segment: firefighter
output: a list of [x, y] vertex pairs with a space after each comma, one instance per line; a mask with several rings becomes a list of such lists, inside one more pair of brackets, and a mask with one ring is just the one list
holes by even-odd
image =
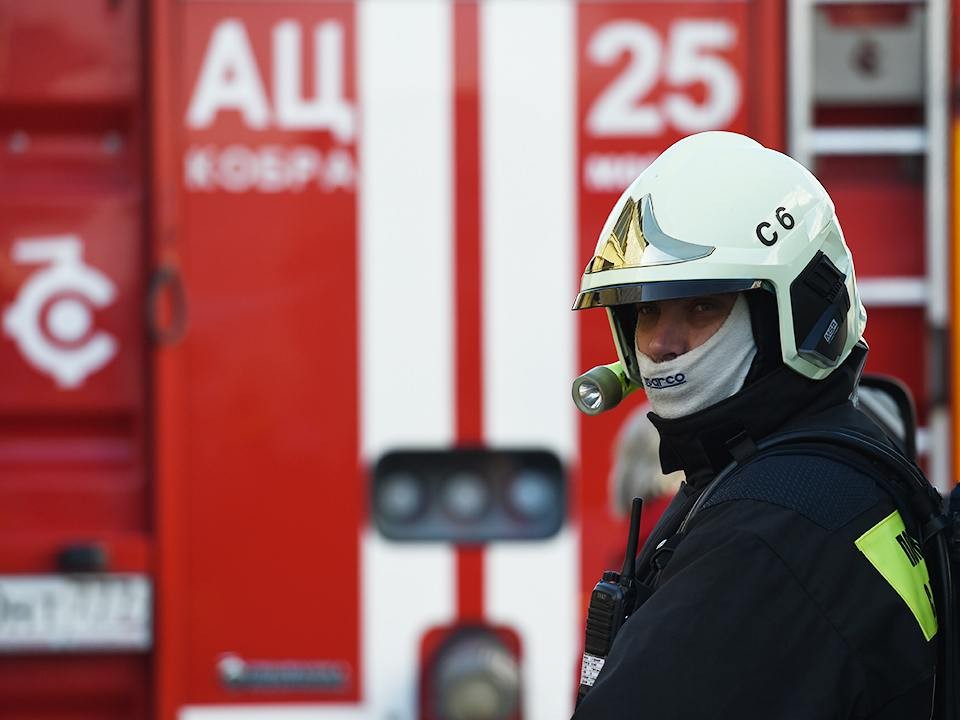
[[[847, 431], [893, 448], [894, 443], [856, 407], [857, 385], [868, 349], [862, 338], [867, 316], [858, 295], [853, 264], [829, 196], [814, 176], [792, 159], [733, 132], [708, 132], [685, 138], [668, 149], [629, 186], [611, 211], [584, 275], [574, 309], [606, 307], [618, 355], [629, 379], [645, 389], [659, 435], [662, 472], [684, 471], [686, 479], [637, 559], [637, 576], [648, 594], [621, 628], [601, 668], [574, 714], [576, 720], [622, 718], [815, 718], [928, 719], [933, 709], [939, 628], [930, 579], [917, 537], [877, 478], [888, 471], [862, 454], [824, 441], [793, 445], [774, 453], [757, 449], [776, 432]], [[722, 471], [724, 484], [711, 485]]]

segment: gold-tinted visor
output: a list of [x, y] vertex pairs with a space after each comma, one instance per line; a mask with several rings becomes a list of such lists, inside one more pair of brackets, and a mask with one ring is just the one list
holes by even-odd
[[615, 285], [586, 290], [579, 293], [573, 306], [573, 310], [634, 304], [646, 302], [738, 292], [761, 287], [761, 281], [754, 279], [699, 279], [689, 280], [666, 281]]
[[608, 237], [601, 239], [596, 248], [594, 256], [586, 266], [584, 273], [588, 275], [609, 270], [679, 263], [704, 258], [713, 253], [716, 247], [688, 242], [669, 235], [662, 229], [655, 215], [652, 198], [649, 194], [642, 197], [639, 203], [630, 197], [626, 199], [618, 219]]

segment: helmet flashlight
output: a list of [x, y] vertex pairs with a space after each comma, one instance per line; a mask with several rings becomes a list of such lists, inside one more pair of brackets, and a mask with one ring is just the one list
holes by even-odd
[[572, 396], [575, 404], [580, 411], [589, 415], [595, 415], [614, 408], [628, 395], [638, 388], [627, 376], [620, 361], [618, 361], [608, 365], [597, 366], [575, 379], [572, 386]]

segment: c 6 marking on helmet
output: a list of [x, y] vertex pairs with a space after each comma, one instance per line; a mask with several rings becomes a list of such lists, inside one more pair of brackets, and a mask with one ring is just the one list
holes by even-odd
[[[771, 223], [764, 221], [757, 225], [756, 232], [758, 238], [763, 245], [771, 246], [775, 244], [779, 238], [778, 231], [773, 231], [769, 236], [765, 234], [765, 230], [772, 227]], [[781, 227], [785, 230], [790, 230], [795, 226], [795, 222], [793, 218], [786, 210], [786, 208], [781, 206], [776, 209], [775, 216]]]

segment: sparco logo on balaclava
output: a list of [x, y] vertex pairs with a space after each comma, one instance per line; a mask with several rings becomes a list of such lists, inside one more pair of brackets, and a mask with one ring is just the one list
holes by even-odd
[[643, 378], [646, 387], [654, 389], [660, 389], [682, 385], [686, 382], [686, 377], [684, 373], [676, 373], [678, 374], [668, 376], [652, 378]]

